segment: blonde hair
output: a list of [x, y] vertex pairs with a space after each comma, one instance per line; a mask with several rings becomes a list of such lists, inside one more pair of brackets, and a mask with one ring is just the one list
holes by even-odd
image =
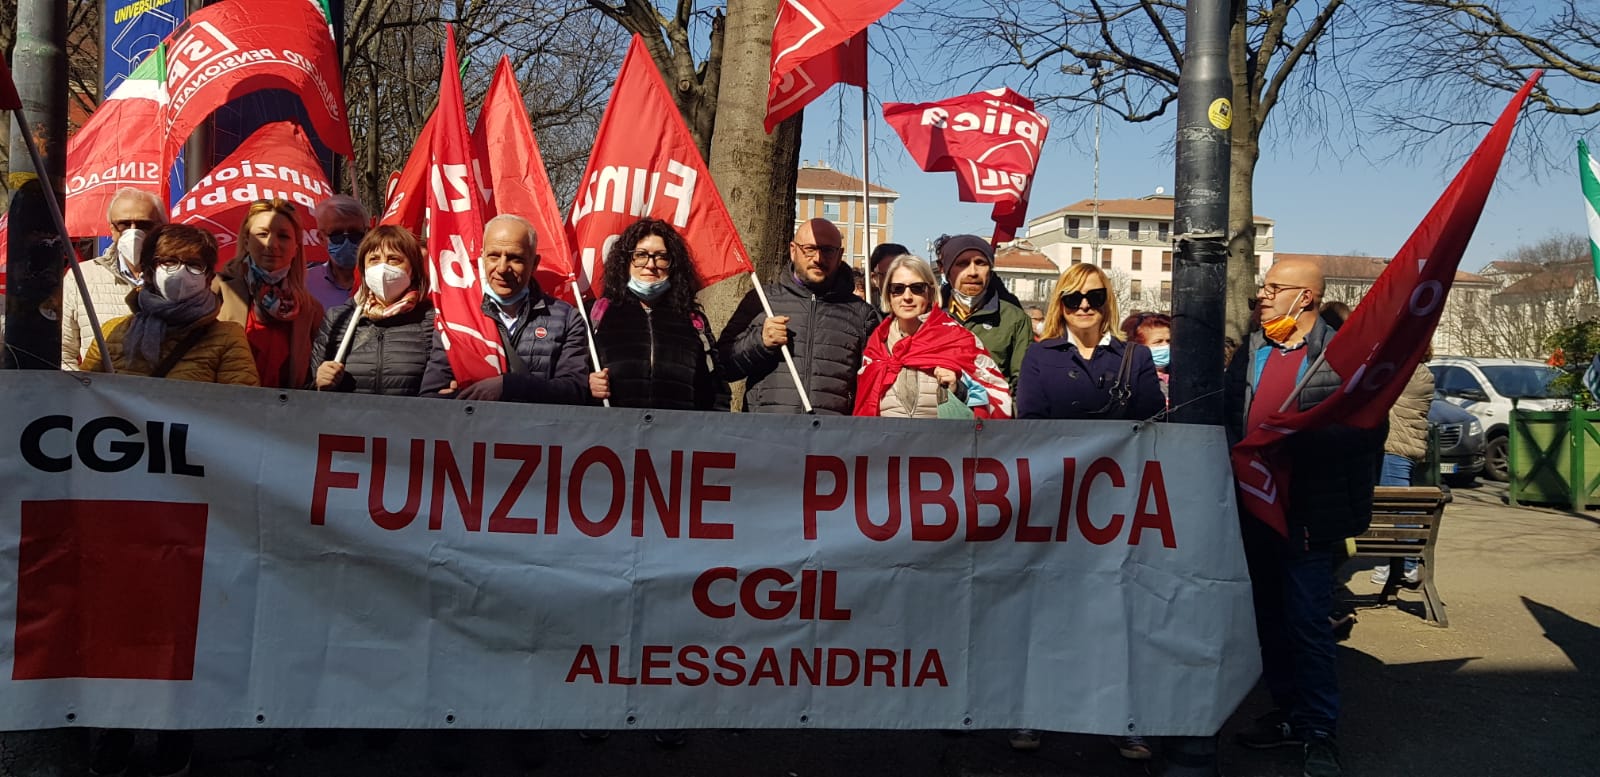
[[1100, 268], [1088, 263], [1080, 263], [1071, 266], [1061, 274], [1050, 298], [1041, 339], [1061, 338], [1066, 332], [1065, 320], [1067, 313], [1062, 297], [1064, 293], [1081, 290], [1090, 279], [1098, 279], [1107, 293], [1106, 303], [1098, 309], [1102, 316], [1099, 333], [1101, 337], [1109, 333], [1114, 339], [1123, 340], [1123, 334], [1115, 325], [1119, 320], [1117, 301], [1108, 276]]
[[880, 287], [880, 306], [883, 313], [891, 312], [891, 297], [888, 292], [890, 281], [896, 270], [903, 267], [912, 270], [921, 281], [929, 284], [929, 298], [930, 310], [934, 307], [942, 307], [942, 294], [931, 264], [926, 260], [912, 254], [903, 254], [893, 258], [886, 267]]
[[238, 252], [230, 267], [238, 266], [236, 274], [242, 277], [247, 275], [244, 264], [248, 255], [247, 242], [250, 238], [250, 223], [253, 218], [265, 212], [286, 218], [292, 226], [295, 237], [295, 249], [285, 281], [285, 286], [294, 292], [302, 304], [314, 301], [307, 289], [305, 278], [306, 272], [304, 253], [304, 234], [298, 218], [298, 210], [293, 202], [280, 198], [268, 200], [258, 200], [251, 204], [240, 226], [237, 246]]

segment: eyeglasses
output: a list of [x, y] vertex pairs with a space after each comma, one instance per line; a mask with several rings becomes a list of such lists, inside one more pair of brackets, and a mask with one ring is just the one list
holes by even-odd
[[1080, 309], [1083, 301], [1087, 299], [1091, 308], [1098, 309], [1105, 305], [1109, 294], [1105, 288], [1090, 289], [1086, 292], [1080, 291], [1062, 292], [1061, 299], [1068, 310]]
[[147, 232], [151, 231], [156, 225], [155, 220], [143, 219], [127, 219], [112, 222], [113, 228], [120, 232], [132, 229], [136, 229]]
[[637, 250], [632, 253], [632, 267], [641, 269], [652, 266], [659, 269], [670, 268], [671, 260], [669, 253], [665, 251], [655, 252]]
[[1268, 297], [1273, 297], [1281, 292], [1289, 290], [1307, 290], [1309, 287], [1276, 284], [1274, 283], [1265, 283], [1258, 287], [1258, 293], [1264, 293]]
[[154, 260], [157, 268], [175, 270], [181, 266], [196, 274], [204, 274], [207, 269], [207, 263], [199, 258], [186, 259], [172, 256], [157, 256]]
[[365, 230], [348, 230], [346, 231], [330, 232], [326, 233], [326, 237], [331, 242], [358, 242], [362, 240], [367, 233]]
[[922, 297], [927, 296], [930, 290], [930, 284], [926, 282], [915, 282], [913, 283], [891, 283], [886, 286], [887, 292], [890, 297], [897, 297], [909, 291], [916, 296]]
[[800, 244], [791, 242], [791, 246], [799, 250], [804, 257], [809, 258], [814, 258], [820, 254], [824, 256], [837, 256], [842, 252], [842, 248], [838, 246], [821, 245], [811, 244]]

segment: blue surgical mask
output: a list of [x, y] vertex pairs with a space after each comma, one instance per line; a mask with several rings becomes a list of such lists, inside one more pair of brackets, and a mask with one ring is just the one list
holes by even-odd
[[1153, 358], [1154, 364], [1157, 368], [1166, 368], [1170, 362], [1170, 345], [1165, 344], [1149, 347]]
[[655, 282], [644, 282], [635, 278], [630, 278], [627, 285], [629, 290], [642, 300], [648, 302], [655, 300], [670, 288], [670, 279], [665, 278]]
[[342, 236], [329, 238], [327, 249], [332, 264], [342, 270], [351, 270], [356, 266], [358, 258], [357, 252], [359, 241]]
[[267, 271], [256, 264], [253, 258], [247, 258], [248, 270], [258, 283], [266, 285], [274, 285], [284, 282], [292, 265], [286, 263], [275, 271]]
[[519, 304], [523, 301], [528, 298], [531, 284], [523, 286], [520, 290], [507, 297], [503, 297], [496, 293], [486, 281], [483, 285], [483, 290], [485, 295], [503, 307], [511, 307]]

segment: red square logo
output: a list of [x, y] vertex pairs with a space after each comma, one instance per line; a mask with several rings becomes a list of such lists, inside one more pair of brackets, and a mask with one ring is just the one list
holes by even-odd
[[191, 680], [193, 675], [208, 509], [207, 504], [113, 500], [22, 501], [13, 679], [92, 678]]

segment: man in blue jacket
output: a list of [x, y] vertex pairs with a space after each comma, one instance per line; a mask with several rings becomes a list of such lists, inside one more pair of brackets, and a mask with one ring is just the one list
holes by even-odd
[[435, 333], [432, 353], [421, 384], [421, 395], [474, 400], [529, 402], [560, 404], [587, 404], [589, 400], [587, 350], [583, 320], [574, 307], [543, 292], [532, 278], [540, 257], [536, 254], [537, 236], [531, 224], [519, 216], [501, 214], [486, 223], [480, 260], [484, 291], [482, 314], [495, 323], [508, 358], [508, 372], [461, 388], [457, 383], [439, 332]]

